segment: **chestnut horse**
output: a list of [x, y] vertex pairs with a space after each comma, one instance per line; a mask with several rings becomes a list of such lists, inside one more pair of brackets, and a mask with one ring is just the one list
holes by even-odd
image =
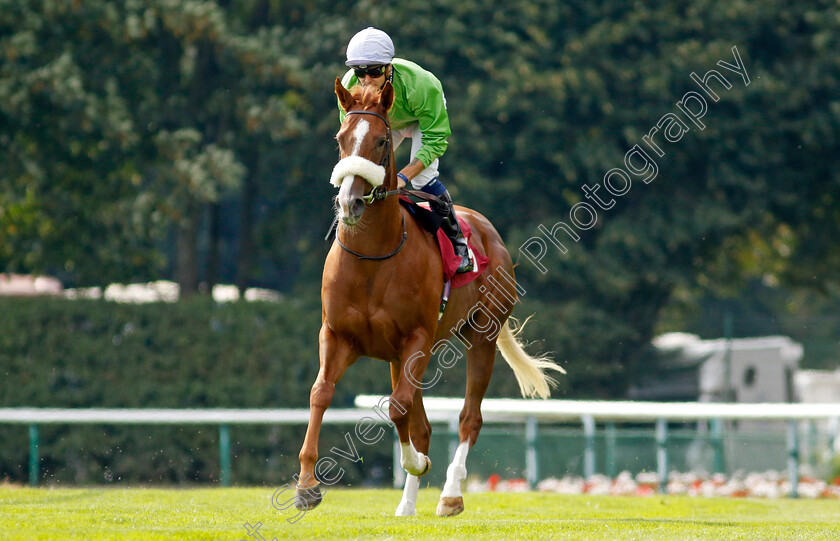
[[485, 217], [469, 208], [457, 207], [457, 213], [472, 229], [471, 245], [489, 258], [489, 267], [471, 283], [453, 290], [443, 317], [439, 322], [443, 269], [435, 237], [419, 226], [393, 195], [398, 190], [388, 115], [395, 93], [389, 81], [380, 89], [345, 89], [337, 78], [334, 88], [346, 116], [337, 135], [341, 158], [332, 175], [332, 183], [340, 187], [336, 207], [340, 223], [324, 266], [322, 286], [322, 325], [319, 337], [320, 369], [311, 390], [309, 424], [299, 457], [301, 465], [295, 501], [301, 511], [319, 505], [322, 496], [315, 475], [319, 435], [323, 416], [346, 369], [362, 355], [389, 361], [392, 385], [389, 414], [397, 431], [401, 448], [401, 465], [408, 473], [402, 498], [395, 515], [414, 515], [420, 476], [430, 471], [428, 452], [431, 429], [423, 406], [422, 389], [430, 386], [423, 379], [431, 355], [446, 349], [450, 360], [462, 355], [447, 339], [455, 335], [467, 351], [465, 404], [460, 415], [459, 444], [449, 468], [437, 510], [439, 516], [453, 516], [464, 510], [460, 484], [466, 478], [466, 455], [477, 439], [482, 423], [480, 407], [491, 376], [497, 346], [517, 378], [523, 396], [548, 397], [554, 381], [544, 370], [564, 371], [548, 359], [527, 356], [508, 320], [517, 298], [511, 258], [497, 231]]

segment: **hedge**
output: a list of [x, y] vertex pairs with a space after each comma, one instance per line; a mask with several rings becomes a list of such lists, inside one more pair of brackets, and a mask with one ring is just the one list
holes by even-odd
[[[305, 408], [318, 367], [317, 342], [320, 317], [319, 303], [297, 301], [216, 303], [202, 297], [171, 303], [123, 304], [100, 300], [41, 298], [0, 298], [0, 372], [4, 379], [0, 407], [127, 408]], [[217, 482], [219, 475], [218, 429], [213, 425], [157, 426], [93, 425], [44, 425], [40, 431], [42, 484], [60, 484]], [[234, 484], [285, 484], [298, 469], [297, 457], [305, 427], [257, 426], [231, 426]], [[390, 394], [390, 368], [381, 361], [363, 358], [350, 368], [338, 386], [332, 407], [352, 407], [355, 394]], [[27, 482], [28, 432], [24, 425], [0, 425], [0, 481]], [[391, 442], [388, 437], [375, 446], [362, 448], [363, 462], [344, 464], [343, 484], [388, 482], [391, 475]], [[464, 396], [465, 362], [448, 370], [429, 395]], [[505, 367], [498, 370], [487, 396], [517, 396], [513, 373]], [[344, 447], [343, 433], [348, 427], [326, 427], [321, 440], [322, 454], [333, 446]]]

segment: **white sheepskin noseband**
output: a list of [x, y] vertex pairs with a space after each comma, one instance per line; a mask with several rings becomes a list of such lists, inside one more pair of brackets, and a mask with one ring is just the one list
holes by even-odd
[[369, 160], [359, 156], [347, 156], [339, 161], [334, 168], [329, 182], [336, 187], [340, 187], [344, 179], [349, 176], [359, 176], [363, 178], [370, 184], [375, 187], [383, 184], [385, 175], [385, 167], [376, 164]]

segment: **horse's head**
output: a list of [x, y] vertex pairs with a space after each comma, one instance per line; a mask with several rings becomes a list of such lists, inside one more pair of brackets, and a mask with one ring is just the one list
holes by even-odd
[[334, 169], [331, 178], [331, 184], [341, 188], [337, 197], [337, 213], [345, 225], [353, 226], [360, 220], [365, 207], [366, 196], [370, 201], [373, 189], [393, 189], [395, 178], [391, 164], [392, 155], [390, 126], [386, 116], [394, 100], [394, 91], [390, 82], [386, 82], [382, 89], [355, 87], [352, 92], [342, 86], [340, 80], [336, 79], [335, 90], [342, 108], [347, 113], [336, 137], [339, 147], [341, 159]]

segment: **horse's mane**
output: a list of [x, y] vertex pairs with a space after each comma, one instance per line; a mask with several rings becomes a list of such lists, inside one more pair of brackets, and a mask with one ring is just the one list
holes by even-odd
[[353, 87], [350, 91], [352, 95], [363, 107], [377, 103], [380, 91], [380, 89], [372, 85], [364, 87], [360, 85]]

